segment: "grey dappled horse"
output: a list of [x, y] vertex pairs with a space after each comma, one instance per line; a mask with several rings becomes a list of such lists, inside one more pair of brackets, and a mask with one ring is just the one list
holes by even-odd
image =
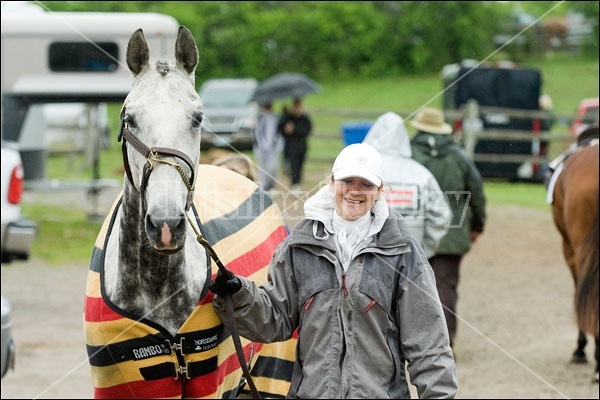
[[[191, 31], [181, 26], [175, 44], [175, 59], [151, 60], [148, 46], [141, 29], [134, 32], [128, 44], [126, 60], [133, 77], [132, 88], [123, 105], [119, 138], [122, 142], [125, 176], [122, 194], [115, 202], [96, 241], [88, 275], [84, 313], [84, 332], [96, 397], [129, 398], [185, 397], [234, 398], [244, 386], [239, 358], [261, 378], [261, 392], [280, 396], [287, 394], [293, 363], [295, 341], [271, 345], [235, 340], [236, 334], [225, 329], [212, 307], [212, 294], [207, 287], [217, 267], [211, 261], [218, 247], [224, 263], [234, 273], [252, 277], [259, 283], [266, 282], [268, 264], [275, 247], [288, 235], [279, 208], [256, 184], [236, 173], [214, 166], [200, 166], [201, 123], [203, 118], [202, 102], [194, 87], [195, 71], [200, 56]], [[203, 189], [195, 194], [196, 176]], [[261, 351], [269, 351], [269, 357], [261, 358]]]

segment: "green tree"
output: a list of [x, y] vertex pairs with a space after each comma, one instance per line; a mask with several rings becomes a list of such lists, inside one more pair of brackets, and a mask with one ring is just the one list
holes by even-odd
[[[233, 1], [179, 2], [156, 1], [140, 2], [100, 2], [48, 2], [42, 4], [54, 11], [88, 11], [157, 12], [170, 15], [192, 30], [199, 46], [201, 61], [197, 74], [200, 81], [213, 77], [236, 77], [253, 76], [260, 79], [281, 71], [303, 72], [317, 79], [357, 77], [395, 78], [404, 74], [419, 74], [439, 71], [444, 65], [467, 59], [504, 58], [523, 63], [529, 57], [542, 55], [540, 46], [535, 46], [536, 37], [535, 30], [542, 26], [545, 16], [563, 16], [570, 10], [582, 11], [595, 22], [595, 33], [586, 44], [591, 54], [597, 56], [598, 42], [598, 2], [478, 2], [456, 1], [433, 2], [399, 1], [321, 2], [286, 1]], [[519, 35], [519, 39], [507, 44], [499, 54], [495, 37], [500, 33], [511, 34], [511, 18], [517, 10], [525, 10], [541, 20], [533, 26]]]

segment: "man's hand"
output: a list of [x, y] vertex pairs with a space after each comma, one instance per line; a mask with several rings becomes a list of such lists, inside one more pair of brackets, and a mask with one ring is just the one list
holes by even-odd
[[470, 233], [470, 240], [473, 245], [477, 240], [481, 233], [482, 232], [472, 231]]
[[241, 281], [234, 274], [229, 271], [224, 276], [219, 269], [214, 281], [209, 284], [209, 289], [214, 293], [220, 296], [223, 296], [227, 294], [233, 294], [240, 290], [242, 286]]
[[295, 125], [293, 121], [287, 121], [284, 126], [284, 133], [287, 135], [291, 135], [293, 134], [295, 129]]

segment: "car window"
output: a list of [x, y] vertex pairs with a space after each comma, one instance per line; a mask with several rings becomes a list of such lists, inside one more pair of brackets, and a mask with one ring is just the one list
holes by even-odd
[[591, 107], [593, 108], [588, 108], [585, 112], [584, 116], [583, 116], [582, 120], [584, 124], [591, 124], [595, 123], [598, 119], [599, 115], [599, 111], [598, 107]]
[[254, 93], [254, 90], [246, 87], [210, 87], [208, 88], [203, 88], [200, 93], [201, 99], [202, 97], [204, 107], [244, 107], [249, 103]]

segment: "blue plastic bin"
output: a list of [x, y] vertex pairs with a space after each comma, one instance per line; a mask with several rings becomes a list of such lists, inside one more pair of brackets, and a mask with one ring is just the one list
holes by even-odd
[[361, 143], [369, 130], [372, 126], [374, 122], [372, 121], [360, 121], [358, 122], [353, 122], [345, 124], [341, 126], [342, 137], [346, 146], [352, 144], [357, 143]]

